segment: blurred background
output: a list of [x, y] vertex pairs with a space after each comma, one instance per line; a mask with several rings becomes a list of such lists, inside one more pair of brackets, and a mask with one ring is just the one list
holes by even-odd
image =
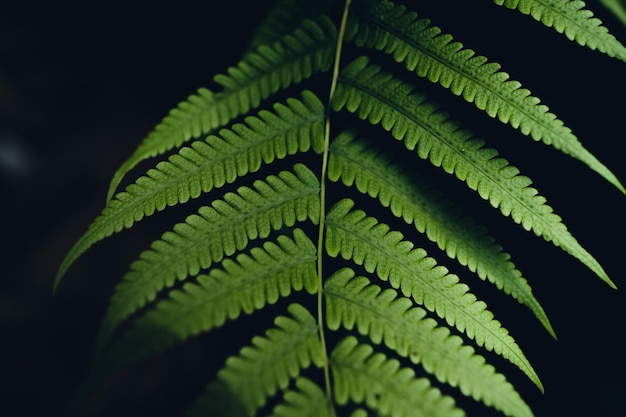
[[109, 2], [99, 3], [33, 1], [29, 2], [0, 2], [0, 215], [2, 222], [0, 261], [0, 354], [0, 416], [62, 415], [69, 399], [87, 369], [91, 344], [108, 296], [121, 270], [112, 271], [138, 253], [134, 243], [118, 242], [120, 250], [104, 247], [100, 254], [110, 258], [100, 264], [96, 257], [78, 265], [57, 295], [52, 297], [52, 284], [57, 269], [66, 252], [103, 207], [111, 175], [166, 113], [200, 86], [211, 86], [212, 76], [236, 63], [254, 26], [250, 24], [268, 2], [247, 2], [248, 14], [242, 14], [237, 2], [227, 2], [217, 10], [202, 2], [156, 3]]
[[[4, 2], [0, 5], [0, 213], [2, 223], [0, 255], [0, 413], [3, 417], [64, 415], [74, 390], [86, 373], [94, 334], [113, 286], [128, 263], [146, 246], [149, 230], [128, 234], [126, 239], [98, 245], [73, 267], [56, 296], [51, 295], [54, 275], [65, 254], [104, 206], [108, 184], [115, 170], [168, 111], [201, 86], [212, 88], [212, 77], [236, 63], [268, 0], [247, 2], [223, 2], [215, 4], [184, 1], [141, 6], [130, 3]], [[554, 342], [534, 323], [527, 329], [528, 317], [510, 317], [518, 339], [547, 387], [543, 396], [525, 384], [520, 390], [539, 416], [552, 415], [626, 417], [622, 331], [626, 322], [624, 290], [611, 291], [576, 261], [538, 240], [521, 238], [506, 247], [529, 277], [538, 277], [530, 283], [551, 317], [560, 339]], [[510, 26], [535, 27], [529, 18], [488, 5], [494, 13], [492, 32], [465, 23], [462, 2], [446, 2], [460, 8], [455, 21], [444, 28], [472, 47], [491, 37], [493, 44], [477, 51], [519, 70], [511, 76], [519, 78], [575, 131], [585, 145], [626, 183], [626, 165], [624, 161], [626, 64], [567, 43], [555, 33], [544, 44]], [[541, 179], [541, 189], [581, 243], [596, 256], [619, 287], [626, 287], [624, 273], [625, 197], [577, 163], [554, 153], [528, 168]], [[116, 389], [85, 413], [91, 415], [143, 414], [146, 399], [153, 403], [152, 411], [169, 412], [163, 399], [156, 398], [149, 381], [171, 377], [164, 365], [151, 373], [114, 381]], [[620, 40], [626, 41], [626, 32], [616, 19], [600, 14]], [[177, 362], [176, 378], [182, 378], [193, 362]], [[540, 149], [536, 145], [514, 159], [529, 159]], [[131, 397], [127, 391], [139, 388]], [[516, 35], [503, 38], [502, 32]]]

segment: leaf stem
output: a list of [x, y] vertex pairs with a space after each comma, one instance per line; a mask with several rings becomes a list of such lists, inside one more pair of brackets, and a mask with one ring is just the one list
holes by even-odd
[[337, 45], [327, 106], [326, 110], [324, 135], [324, 149], [322, 157], [322, 164], [320, 178], [320, 213], [319, 230], [317, 246], [317, 274], [318, 278], [317, 307], [317, 315], [319, 336], [324, 358], [324, 374], [326, 393], [326, 397], [330, 416], [335, 416], [332, 398], [332, 392], [329, 368], [329, 363], [324, 331], [323, 288], [323, 258], [326, 209], [326, 184], [328, 165], [330, 142], [330, 135], [331, 127], [330, 118], [332, 111], [332, 101], [338, 82], [339, 73], [343, 42], [348, 18], [348, 14], [351, 0], [346, 0], [344, 8], [340, 27], [338, 33]]

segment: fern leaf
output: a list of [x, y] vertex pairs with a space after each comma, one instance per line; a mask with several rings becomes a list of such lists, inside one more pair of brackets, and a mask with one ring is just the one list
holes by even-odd
[[211, 111], [222, 99], [222, 94], [213, 92], [205, 88], [199, 88], [196, 94], [192, 94], [169, 113], [141, 143], [128, 160], [123, 163], [114, 174], [108, 191], [107, 202], [111, 200], [117, 188], [127, 173], [141, 161], [164, 153], [193, 138], [197, 138], [226, 122], [219, 114]]
[[255, 117], [247, 117], [244, 124], [236, 124], [230, 129], [221, 130], [219, 136], [210, 136], [204, 141], [197, 141], [169, 158], [168, 162], [161, 162], [112, 200], [68, 253], [58, 272], [55, 287], [72, 263], [95, 243], [132, 225], [144, 217], [163, 210], [167, 207], [186, 202], [212, 190], [233, 182], [239, 177], [258, 170], [263, 163], [269, 164], [276, 158], [280, 159], [298, 152], [306, 152], [311, 148], [321, 154], [324, 139], [323, 122], [325, 112], [323, 104], [310, 91], [304, 91], [301, 100], [287, 99], [287, 105], [274, 104], [274, 112], [262, 111]]
[[399, 232], [390, 230], [388, 226], [371, 217], [367, 217], [362, 210], [351, 211], [354, 204], [351, 200], [343, 199], [332, 208], [327, 219], [326, 249], [329, 255], [334, 257], [339, 256], [363, 266], [370, 273], [375, 272], [382, 280], [388, 280], [393, 288], [399, 288], [404, 296], [413, 298], [416, 302], [437, 315], [475, 341], [477, 345], [501, 355], [517, 366], [542, 390], [541, 382], [530, 364], [515, 341], [487, 309], [486, 304], [467, 291], [468, 287], [460, 282], [457, 276], [449, 273], [445, 267], [436, 265], [434, 259], [428, 257], [423, 249], [414, 249], [411, 242], [403, 240], [403, 235]]
[[428, 372], [434, 374], [439, 381], [458, 387], [465, 394], [494, 407], [509, 416], [532, 417], [530, 409], [522, 400], [511, 384], [507, 382], [502, 374], [496, 373], [494, 367], [485, 363], [485, 358], [475, 353], [472, 347], [465, 345], [460, 337], [450, 335], [450, 331], [444, 327], [438, 327], [436, 321], [426, 317], [426, 311], [418, 307], [414, 307], [410, 299], [399, 296], [395, 290], [389, 289], [383, 290], [364, 277], [356, 277], [351, 269], [345, 268], [332, 275], [325, 284], [324, 291], [326, 298], [328, 328], [337, 330], [341, 325], [350, 330], [356, 326], [360, 334], [367, 336], [376, 344], [384, 343], [403, 357], [408, 357], [415, 363], [421, 363]]
[[625, 194], [626, 189], [610, 170], [585, 149], [569, 128], [543, 105], [516, 81], [509, 79], [509, 75], [501, 71], [499, 64], [487, 61], [485, 57], [477, 55], [471, 49], [464, 49], [461, 43], [452, 41], [451, 35], [442, 34], [440, 29], [424, 19], [418, 20], [416, 13], [408, 13], [403, 6], [395, 7], [391, 2], [374, 0], [376, 5], [368, 8], [363, 5], [373, 2], [356, 3], [354, 17], [347, 38], [353, 40], [357, 45], [370, 47], [391, 54], [395, 60], [404, 64], [408, 70], [448, 89], [493, 117], [517, 129], [524, 135], [529, 135], [535, 140], [544, 142], [583, 162]]
[[285, 171], [276, 176], [270, 176], [264, 181], [255, 181], [254, 188], [240, 187], [236, 193], [227, 193], [222, 200], [214, 201], [210, 207], [201, 207], [197, 214], [189, 216], [186, 221], [175, 226], [173, 230], [165, 233], [160, 240], [153, 242], [150, 249], [142, 253], [139, 260], [134, 262], [113, 296], [97, 344], [103, 347], [117, 324], [156, 297], [157, 292], [173, 285], [176, 279], [183, 280], [188, 276], [197, 274], [201, 270], [247, 246], [249, 240], [268, 237], [270, 232], [308, 219], [317, 224], [319, 217], [319, 183], [314, 174], [303, 165], [298, 164], [294, 168], [295, 174]]
[[360, 192], [379, 199], [382, 205], [389, 208], [394, 215], [403, 219], [438, 245], [450, 258], [454, 258], [474, 272], [482, 279], [486, 279], [530, 309], [551, 335], [556, 336], [544, 310], [532, 293], [532, 290], [522, 275], [509, 260], [510, 256], [497, 245], [492, 237], [460, 208], [448, 200], [443, 198], [442, 194], [415, 176], [411, 176], [402, 162], [394, 159], [364, 139], [356, 137], [354, 133], [345, 130], [334, 140], [331, 146], [328, 177], [332, 181], [341, 181], [348, 186], [355, 185]]
[[247, 54], [238, 66], [229, 68], [226, 74], [215, 75], [214, 81], [223, 87], [224, 97], [224, 108], [231, 112], [231, 117], [235, 117], [259, 105], [261, 101], [276, 92], [311, 76], [316, 73], [328, 70], [333, 61], [337, 35], [334, 23], [325, 16], [321, 16], [317, 21], [306, 20], [290, 35], [271, 45], [260, 45], [256, 53]]
[[330, 359], [334, 383], [334, 394], [336, 401], [340, 404], [344, 404], [351, 400], [357, 403], [364, 403], [369, 407], [376, 410], [383, 415], [402, 417], [457, 417], [464, 416], [463, 411], [455, 407], [454, 399], [442, 395], [438, 389], [432, 387], [426, 378], [417, 378], [411, 368], [400, 368], [400, 363], [396, 360], [387, 358], [381, 353], [373, 353], [373, 349], [369, 345], [359, 344], [354, 337], [348, 336], [339, 343], [333, 351]]
[[[217, 384], [223, 384], [243, 408], [247, 416], [253, 416], [258, 408], [262, 407], [270, 396], [274, 395], [279, 388], [284, 389], [288, 386], [290, 379], [298, 376], [301, 370], [313, 365], [321, 367], [324, 360], [317, 331], [317, 322], [303, 306], [293, 303], [288, 309], [292, 317], [278, 316], [275, 321], [275, 328], [269, 329], [264, 337], [256, 336], [252, 341], [252, 346], [244, 347], [237, 356], [228, 358], [226, 365], [218, 374]], [[212, 395], [216, 390], [210, 389], [199, 400], [191, 415], [220, 416], [224, 415], [222, 409], [213, 409], [212, 403], [220, 398]]]
[[284, 395], [283, 402], [277, 405], [274, 409], [270, 417], [331, 417], [329, 413], [328, 403], [326, 399], [324, 391], [316, 384], [310, 380], [305, 378], [298, 378], [295, 383], [298, 391], [287, 391]]
[[293, 32], [305, 19], [313, 19], [322, 14], [328, 14], [331, 10], [333, 0], [321, 0], [313, 2], [301, 0], [277, 0], [272, 3], [268, 12], [259, 25], [251, 39], [249, 49], [254, 51], [260, 46], [264, 44], [270, 44], [279, 40], [284, 36]]
[[367, 59], [363, 58], [355, 61], [345, 69], [341, 77], [342, 82], [336, 92], [333, 106], [337, 111], [343, 107], [374, 124], [379, 124], [397, 139], [403, 141], [408, 150], [416, 149], [418, 156], [454, 175], [464, 182], [504, 215], [509, 216], [526, 230], [530, 230], [578, 259], [611, 287], [616, 287], [596, 259], [579, 244], [542, 196], [538, 195], [529, 178], [519, 175], [519, 170], [500, 157], [494, 149], [485, 148], [482, 140], [474, 137], [473, 133], [462, 128], [445, 113], [439, 110], [437, 105], [412, 92], [412, 87], [384, 72], [377, 66], [368, 66]]
[[292, 34], [273, 44], [260, 46], [256, 52], [247, 54], [237, 67], [230, 68], [227, 75], [217, 75], [214, 80], [223, 87], [223, 91], [217, 94], [211, 93], [204, 89], [181, 104], [166, 117], [143, 142], [131, 157], [115, 174], [109, 189], [108, 200], [110, 200], [123, 177], [142, 160], [158, 155], [181, 145], [190, 139], [203, 135], [258, 106], [261, 100], [278, 91], [322, 71], [326, 71], [331, 66], [336, 40], [336, 30], [333, 23], [327, 18], [323, 18], [316, 22], [307, 20]]
[[585, 8], [585, 3], [580, 0], [493, 0], [496, 4], [510, 9], [514, 9], [532, 18], [548, 27], [554, 28], [557, 32], [562, 33], [570, 40], [575, 41], [581, 46], [585, 46], [593, 50], [597, 49], [601, 52], [626, 62], [626, 47], [613, 36], [598, 18], [594, 17], [593, 12]]
[[[116, 339], [106, 356], [116, 358], [115, 363], [131, 363], [167, 348], [190, 337], [223, 325], [226, 320], [234, 320], [243, 312], [250, 314], [268, 304], [275, 304], [280, 297], [287, 297], [293, 290], [298, 291], [303, 289], [312, 294], [317, 290], [316, 265], [316, 247], [300, 229], [294, 229], [294, 240], [284, 236], [278, 236], [277, 243], [265, 242], [262, 248], [252, 248], [249, 255], [239, 254], [235, 260], [225, 259], [220, 268], [212, 269], [208, 275], [197, 276], [197, 283], [186, 282], [180, 290], [173, 290], [166, 299], [159, 302], [142, 316], [133, 321], [123, 335]], [[116, 324], [105, 321], [99, 339], [106, 340], [110, 327]], [[96, 358], [100, 358], [106, 347], [101, 344], [96, 346]]]

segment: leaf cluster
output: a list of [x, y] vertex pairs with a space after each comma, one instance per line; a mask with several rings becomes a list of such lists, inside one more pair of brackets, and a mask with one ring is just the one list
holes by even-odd
[[[531, 417], [532, 411], [497, 364], [507, 360], [543, 392], [542, 381], [518, 344], [464, 277], [474, 275], [528, 309], [551, 336], [557, 335], [527, 280], [487, 226], [467, 212], [455, 189], [438, 186], [437, 176], [450, 178], [497, 211], [491, 212], [569, 254], [610, 286], [616, 286], [599, 263], [574, 237], [530, 179], [469, 127], [464, 114], [454, 115], [449, 97], [509, 129], [511, 135], [539, 142], [579, 161], [624, 194], [623, 184], [544, 103], [494, 61], [470, 49], [420, 13], [420, 3], [396, 4], [386, 0], [320, 1], [278, 0], [261, 23], [241, 61], [213, 79], [220, 91], [201, 88], [169, 113], [113, 176], [105, 208], [69, 252], [58, 271], [55, 288], [73, 263], [91, 247], [175, 205], [197, 207], [144, 250], [117, 285], [97, 336], [92, 373], [85, 385], [86, 396], [120, 370], [240, 318], [278, 306], [273, 326], [255, 332], [248, 345], [236, 348], [215, 375], [207, 375], [207, 389], [188, 410], [188, 415], [270, 416], [465, 416], [456, 398], [468, 397], [509, 417]], [[626, 60], [626, 49], [579, 0], [494, 0], [493, 4], [526, 15], [583, 46], [615, 59]], [[151, 168], [134, 178], [134, 168], [145, 160], [156, 160]]]

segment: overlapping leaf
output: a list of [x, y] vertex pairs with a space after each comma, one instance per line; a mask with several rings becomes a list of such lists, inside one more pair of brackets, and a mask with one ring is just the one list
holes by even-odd
[[379, 199], [382, 205], [389, 208], [394, 215], [403, 219], [434, 242], [452, 258], [456, 258], [462, 265], [466, 265], [482, 279], [488, 280], [529, 308], [554, 337], [554, 332], [545, 312], [534, 296], [530, 287], [522, 275], [509, 260], [510, 256], [497, 245], [492, 237], [459, 207], [444, 197], [442, 193], [410, 173], [402, 161], [392, 158], [366, 140], [351, 132], [345, 131], [332, 142], [329, 164], [329, 179], [333, 181], [341, 181], [346, 185], [353, 185], [363, 193]]
[[522, 13], [531, 17], [548, 27], [552, 27], [558, 32], [564, 34], [567, 38], [591, 49], [595, 49], [626, 62], [626, 47], [613, 36], [603, 24], [601, 20], [595, 17], [592, 11], [585, 9], [585, 1], [579, 0], [492, 0], [498, 5], [517, 10]]
[[[234, 259], [225, 259], [219, 268], [211, 269], [208, 275], [201, 275], [193, 282], [186, 282], [181, 289], [170, 292], [165, 300], [160, 301], [142, 316], [134, 320], [126, 330], [107, 351], [106, 358], [116, 357], [115, 363], [128, 363], [162, 350], [201, 332], [205, 332], [222, 325], [227, 320], [234, 320], [243, 313], [250, 314], [268, 304], [276, 303], [279, 298], [289, 296], [292, 292], [304, 289], [311, 294], [318, 290], [315, 265], [316, 247], [300, 229], [294, 229], [294, 239], [281, 235], [275, 243], [268, 241], [261, 247], [252, 248], [249, 254], [240, 254]], [[106, 346], [96, 346], [96, 358], [100, 357]], [[113, 323], [104, 322], [105, 329]]]
[[236, 193], [227, 193], [222, 200], [214, 201], [210, 207], [201, 207], [197, 214], [192, 215], [169, 231], [163, 234], [162, 238], [152, 243], [151, 249], [143, 252], [138, 260], [134, 262], [113, 296], [98, 339], [98, 346], [104, 346], [117, 324], [157, 296], [157, 292], [173, 285], [176, 279], [183, 280], [191, 275], [195, 275], [227, 256], [245, 248], [251, 239], [265, 238], [273, 231], [309, 219], [316, 224], [319, 218], [319, 183], [314, 174], [303, 165], [298, 164], [294, 168], [295, 174], [284, 170], [277, 176], [269, 176], [265, 181], [255, 180], [254, 188], [240, 187]]
[[318, 15], [326, 15], [330, 12], [334, 2], [333, 0], [318, 0], [314, 2], [303, 0], [276, 0], [270, 6], [269, 10], [257, 28], [250, 42], [249, 49], [253, 51], [263, 44], [270, 44], [293, 32], [304, 20], [309, 19], [315, 20]]
[[332, 106], [336, 109], [345, 108], [362, 118], [389, 131], [395, 139], [403, 141], [407, 149], [416, 151], [418, 156], [454, 175], [507, 216], [527, 230], [531, 230], [578, 259], [612, 287], [613, 283], [596, 259], [578, 243], [552, 209], [531, 185], [531, 180], [520, 174], [518, 169], [499, 156], [496, 150], [484, 147], [484, 142], [453, 120], [434, 103], [414, 92], [412, 86], [380, 70], [379, 66], [369, 65], [366, 57], [356, 60], [342, 72], [340, 84]]
[[237, 356], [233, 356], [228, 359], [224, 368], [219, 372], [216, 382], [212, 383], [204, 396], [200, 398], [191, 415], [223, 416], [230, 417], [223, 409], [214, 409], [214, 404], [220, 402], [220, 391], [214, 385], [224, 386], [248, 417], [253, 416], [258, 408], [264, 405], [268, 398], [276, 393], [279, 388], [285, 389], [291, 379], [299, 375], [300, 371], [313, 365], [320, 367], [324, 362], [317, 331], [317, 324], [315, 320], [305, 308], [297, 304], [293, 304], [288, 308], [292, 317], [278, 316], [275, 321], [275, 328], [269, 329], [264, 337], [253, 337], [252, 346], [244, 347]]
[[452, 40], [452, 36], [442, 33], [438, 27], [430, 25], [430, 20], [417, 18], [416, 13], [406, 11], [404, 6], [396, 6], [385, 0], [366, 0], [355, 4], [355, 11], [348, 37], [359, 46], [366, 46], [389, 53], [395, 60], [404, 64], [407, 69], [450, 90], [454, 94], [463, 98], [488, 114], [538, 141], [542, 141], [583, 162], [625, 194], [626, 189], [609, 169], [584, 148], [572, 131], [544, 105], [517, 81], [510, 80], [507, 73], [500, 71], [500, 65], [474, 53], [471, 49], [464, 49], [462, 44]]
[[291, 34], [270, 45], [261, 45], [255, 52], [247, 54], [238, 66], [228, 69], [228, 74], [215, 76], [215, 81], [223, 87], [223, 91], [216, 93], [203, 89], [181, 104], [168, 115], [142, 143], [129, 159], [117, 170], [109, 188], [108, 201], [112, 198], [115, 191], [124, 176], [142, 160], [158, 155], [181, 145], [190, 139], [199, 137], [225, 125], [234, 118], [245, 113], [258, 106], [262, 100], [276, 92], [311, 76], [316, 73], [328, 70], [331, 64], [336, 40], [336, 30], [333, 23], [327, 18], [321, 17], [316, 21], [306, 20]]
[[93, 222], [87, 231], [71, 249], [58, 272], [56, 285], [75, 260], [95, 243], [125, 228], [130, 228], [134, 223], [167, 207], [186, 202], [212, 190], [234, 182], [240, 177], [257, 170], [263, 165], [299, 152], [305, 152], [312, 148], [317, 153], [322, 152], [324, 107], [312, 92], [304, 91], [301, 100], [287, 99], [287, 105], [274, 104], [274, 112], [262, 111], [256, 117], [248, 116], [243, 123], [235, 124], [229, 129], [222, 129], [217, 136], [211, 135], [204, 141], [197, 141], [170, 157], [168, 161], [160, 163], [116, 196]]
[[460, 337], [451, 335], [447, 327], [438, 327], [435, 320], [428, 318], [425, 310], [415, 306], [410, 299], [400, 296], [395, 290], [389, 289], [383, 290], [365, 277], [356, 277], [352, 270], [347, 268], [337, 272], [330, 277], [324, 287], [327, 303], [327, 320], [329, 328], [336, 330], [341, 326], [350, 329], [356, 327], [359, 333], [370, 338], [376, 344], [383, 343], [404, 357], [408, 357], [415, 363], [420, 363], [430, 373], [434, 374], [439, 381], [458, 387], [464, 394], [493, 407], [510, 416], [531, 417], [532, 413], [511, 384], [490, 365], [485, 363], [485, 358], [477, 354], [471, 346], [465, 345]]
[[[594, 258], [579, 245], [526, 177], [432, 102], [418, 94], [403, 81], [418, 74], [520, 132], [584, 162], [623, 192], [625, 188], [604, 165], [585, 149], [567, 126], [494, 62], [476, 54], [415, 13], [384, 0], [354, 0], [345, 4], [350, 16], [346, 32], [325, 15], [336, 17], [340, 4], [332, 1], [278, 0], [238, 64], [213, 78], [220, 92], [201, 89], [171, 112], [117, 171], [110, 186], [107, 207], [64, 260], [55, 283], [88, 247], [148, 216], [240, 180], [286, 156], [311, 150], [322, 155], [314, 164], [301, 165], [225, 194], [221, 199], [208, 195], [210, 203], [161, 236], [133, 263], [112, 298], [97, 341], [92, 388], [122, 367], [246, 314], [252, 314], [301, 289], [317, 296], [317, 317], [297, 303], [288, 307], [292, 317], [279, 316], [270, 330], [229, 359], [188, 415], [247, 417], [270, 413], [276, 417], [335, 417], [337, 411], [356, 417], [370, 415], [463, 417], [463, 412], [416, 370], [512, 417], [529, 417], [533, 415], [510, 383], [476, 351], [481, 347], [500, 355], [519, 367], [542, 390], [541, 382], [512, 336], [460, 279], [383, 223], [353, 208], [354, 203], [320, 185], [319, 178], [340, 182], [374, 198], [434, 242], [451, 257], [529, 307], [552, 334], [550, 323], [523, 276], [486, 231], [436, 191], [422, 184], [398, 161], [418, 157], [453, 175], [517, 223], [578, 258], [606, 282], [614, 285]], [[579, 43], [624, 60], [625, 49], [578, 0], [492, 0], [498, 4], [529, 15]], [[356, 135], [353, 126], [362, 123], [349, 113], [330, 115], [313, 93], [303, 92], [301, 100], [291, 99], [251, 118], [250, 112], [276, 93], [291, 97], [297, 85], [316, 74], [330, 71], [339, 43], [343, 59], [366, 54], [394, 72], [402, 71], [402, 81], [360, 57], [342, 70], [337, 91], [323, 80], [311, 79], [306, 86], [324, 98], [330, 90], [332, 110], [346, 109], [381, 130], [375, 147]], [[113, 195], [122, 180], [140, 161], [179, 148], [192, 139], [199, 139], [157, 165], [120, 193]], [[410, 151], [398, 159], [381, 150], [391, 141], [398, 140]], [[362, 266], [368, 278], [356, 276], [350, 268], [319, 276], [350, 262]], [[317, 226], [315, 243], [297, 225], [308, 219]], [[384, 354], [356, 340], [354, 328], [362, 338], [369, 337]], [[327, 144], [339, 126], [349, 128]], [[325, 339], [326, 329], [344, 330]], [[239, 116], [240, 123], [218, 131]]]
[[326, 249], [330, 256], [340, 256], [364, 267], [369, 273], [376, 272], [379, 278], [389, 282], [393, 288], [400, 289], [404, 296], [413, 298], [416, 302], [445, 320], [450, 326], [454, 326], [487, 350], [496, 352], [516, 365], [542, 390], [542, 385], [537, 375], [517, 344], [508, 332], [487, 308], [486, 304], [470, 293], [467, 285], [459, 282], [459, 278], [444, 267], [440, 266], [421, 249], [415, 249], [412, 243], [403, 239], [403, 235], [399, 232], [390, 230], [388, 226], [358, 210], [351, 210], [354, 204], [351, 200], [345, 199], [336, 204], [331, 210], [327, 219]]
[[330, 359], [334, 382], [335, 399], [340, 404], [344, 404], [351, 400], [357, 403], [362, 403], [384, 415], [403, 417], [413, 417], [417, 416], [430, 417], [459, 417], [464, 416], [464, 412], [456, 407], [453, 398], [442, 395], [440, 391], [431, 386], [427, 378], [417, 378], [413, 370], [409, 368], [402, 368], [397, 360], [387, 358], [381, 353], [375, 353], [371, 346], [358, 343], [355, 337], [348, 336], [334, 349]]
[[306, 378], [297, 378], [295, 383], [297, 390], [285, 392], [283, 401], [275, 407], [270, 417], [330, 417], [328, 405], [324, 392], [317, 384]]

